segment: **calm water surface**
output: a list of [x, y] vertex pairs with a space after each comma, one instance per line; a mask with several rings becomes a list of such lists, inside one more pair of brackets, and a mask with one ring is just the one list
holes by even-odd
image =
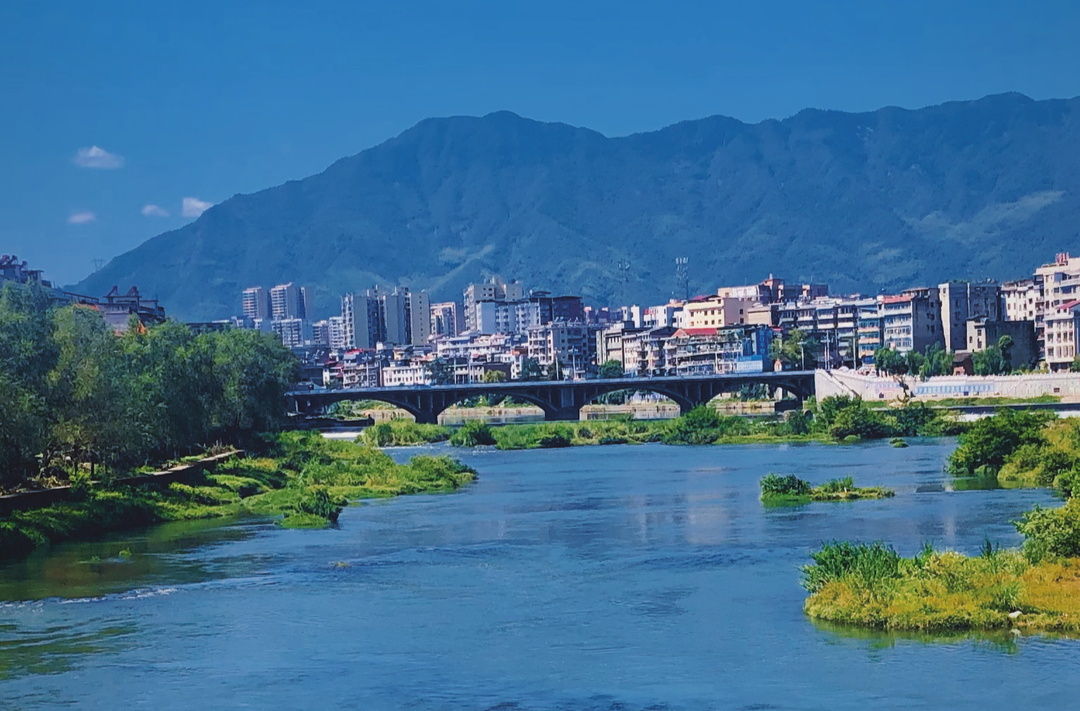
[[[1007, 546], [1019, 541], [1008, 521], [1051, 495], [1037, 491], [954, 491], [941, 472], [951, 441], [925, 441], [904, 450], [883, 446], [614, 447], [521, 452], [475, 451], [462, 454], [482, 475], [474, 486], [453, 495], [411, 497], [348, 508], [335, 531], [285, 531], [263, 523], [174, 525], [91, 544], [64, 546], [0, 570], [0, 629], [0, 708], [5, 709], [584, 709], [1063, 709], [1080, 702], [1080, 642], [1032, 637], [963, 637], [950, 639], [864, 634], [816, 626], [803, 615], [798, 566], [826, 539], [888, 540], [908, 555], [925, 542], [975, 553], [986, 536]], [[765, 510], [758, 500], [757, 480], [767, 472], [796, 473], [816, 483], [849, 473], [862, 485], [888, 485], [898, 492], [892, 500]]]

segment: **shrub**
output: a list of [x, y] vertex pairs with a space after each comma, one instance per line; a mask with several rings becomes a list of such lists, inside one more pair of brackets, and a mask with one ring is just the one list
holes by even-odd
[[559, 448], [571, 446], [571, 439], [562, 433], [554, 433], [540, 437], [539, 446], [545, 448]]
[[781, 476], [771, 473], [764, 476], [760, 482], [762, 500], [777, 497], [809, 497], [812, 491], [811, 484], [793, 475]]
[[835, 439], [842, 440], [852, 436], [862, 439], [878, 439], [891, 436], [894, 432], [894, 428], [884, 421], [879, 414], [863, 406], [860, 400], [856, 404], [848, 407], [838, 412], [829, 428], [829, 435]]
[[805, 435], [810, 433], [812, 422], [812, 416], [809, 412], [801, 410], [795, 410], [786, 414], [785, 421], [789, 429], [790, 434], [795, 435]]
[[1080, 557], [1080, 499], [1071, 498], [1062, 508], [1046, 509], [1037, 506], [1022, 516], [1021, 520], [1013, 523], [1026, 540], [1023, 548], [1025, 556], [1034, 563], [1048, 557]]
[[469, 447], [495, 445], [496, 441], [491, 429], [487, 424], [477, 421], [468, 421], [450, 436], [450, 444], [454, 446], [463, 447]]
[[949, 458], [949, 471], [957, 476], [976, 476], [981, 470], [997, 473], [1012, 454], [1026, 444], [1043, 444], [1042, 428], [1055, 417], [1052, 413], [1021, 411], [1002, 408], [993, 416], [979, 420], [972, 424], [965, 433], [961, 434], [958, 447]]
[[803, 587], [813, 594], [830, 582], [847, 579], [863, 587], [875, 586], [888, 579], [898, 577], [900, 573], [901, 559], [899, 555], [892, 547], [880, 542], [868, 544], [855, 544], [848, 542], [833, 542], [823, 545], [821, 549], [811, 554], [813, 565], [803, 566]]
[[722, 418], [715, 410], [705, 405], [699, 405], [684, 415], [672, 421], [663, 438], [664, 442], [670, 444], [678, 444], [701, 445], [714, 443], [719, 436]]
[[819, 486], [817, 489], [823, 493], [834, 493], [851, 491], [855, 488], [851, 475], [843, 478], [830, 480]]

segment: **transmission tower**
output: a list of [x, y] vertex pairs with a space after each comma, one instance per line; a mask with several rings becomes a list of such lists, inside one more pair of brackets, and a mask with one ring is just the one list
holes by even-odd
[[93, 258], [94, 271], [95, 273], [101, 270], [105, 264], [105, 260], [101, 258]]
[[689, 276], [688, 257], [676, 257], [675, 262], [676, 272], [675, 270], [676, 284], [675, 294], [677, 298], [681, 293], [684, 300], [689, 300]]

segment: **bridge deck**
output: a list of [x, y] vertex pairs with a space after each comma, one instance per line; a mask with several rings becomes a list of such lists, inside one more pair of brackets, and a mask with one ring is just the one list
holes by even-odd
[[772, 372], [699, 376], [683, 376], [555, 381], [521, 381], [441, 385], [294, 391], [287, 395], [295, 412], [311, 415], [339, 401], [371, 399], [383, 401], [409, 411], [420, 422], [436, 422], [439, 413], [460, 400], [487, 394], [512, 396], [532, 403], [542, 408], [548, 420], [577, 420], [581, 407], [608, 393], [623, 390], [640, 390], [654, 392], [674, 400], [684, 412], [723, 393], [737, 391], [741, 386], [759, 384], [781, 389], [803, 399], [813, 394], [814, 371], [781, 371]]

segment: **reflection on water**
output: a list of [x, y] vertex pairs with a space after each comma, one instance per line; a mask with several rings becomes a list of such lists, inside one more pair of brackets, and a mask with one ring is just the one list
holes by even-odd
[[913, 643], [923, 645], [954, 644], [969, 644], [977, 648], [982, 647], [1010, 654], [1016, 653], [1020, 649], [1016, 634], [1009, 630], [1003, 630], [984, 632], [945, 632], [893, 631], [873, 630], [815, 620], [810, 620], [816, 628], [843, 640], [849, 640], [865, 643], [868, 649], [875, 650], [890, 649], [904, 643]]
[[0, 680], [30, 674], [36, 675], [55, 674], [71, 671], [79, 658], [85, 655], [118, 652], [124, 643], [128, 642], [137, 629], [135, 625], [105, 627], [89, 630], [69, 625], [50, 626], [40, 629], [28, 625], [2, 624], [0, 628]]
[[[37, 709], [199, 708], [522, 709], [806, 709], [929, 708], [970, 709], [1063, 708], [1080, 694], [1076, 642], [1047, 637], [890, 635], [816, 625], [803, 616], [799, 569], [822, 540], [887, 540], [908, 556], [927, 541], [974, 554], [986, 538], [1008, 547], [1020, 542], [1010, 522], [1030, 506], [1054, 501], [1048, 491], [957, 490], [942, 472], [950, 441], [915, 441], [905, 450], [874, 444], [845, 447], [815, 445], [675, 448], [654, 445], [514, 452], [456, 452], [481, 472], [479, 482], [454, 495], [408, 497], [348, 508], [333, 531], [288, 531], [264, 524], [190, 525], [75, 546], [62, 546], [0, 571], [0, 598], [29, 601], [0, 606], [0, 708]], [[797, 474], [815, 484], [850, 473], [860, 485], [892, 487], [895, 499], [768, 508], [759, 502], [758, 480], [768, 472]], [[402, 460], [416, 450], [392, 453]]]
[[61, 597], [94, 597], [156, 583], [179, 584], [235, 575], [239, 572], [230, 560], [223, 566], [206, 555], [208, 546], [242, 540], [267, 527], [265, 522], [223, 522], [219, 520], [178, 522], [110, 536], [102, 540], [59, 545], [51, 549], [40, 550], [26, 559], [0, 566], [0, 600], [13, 601]]

